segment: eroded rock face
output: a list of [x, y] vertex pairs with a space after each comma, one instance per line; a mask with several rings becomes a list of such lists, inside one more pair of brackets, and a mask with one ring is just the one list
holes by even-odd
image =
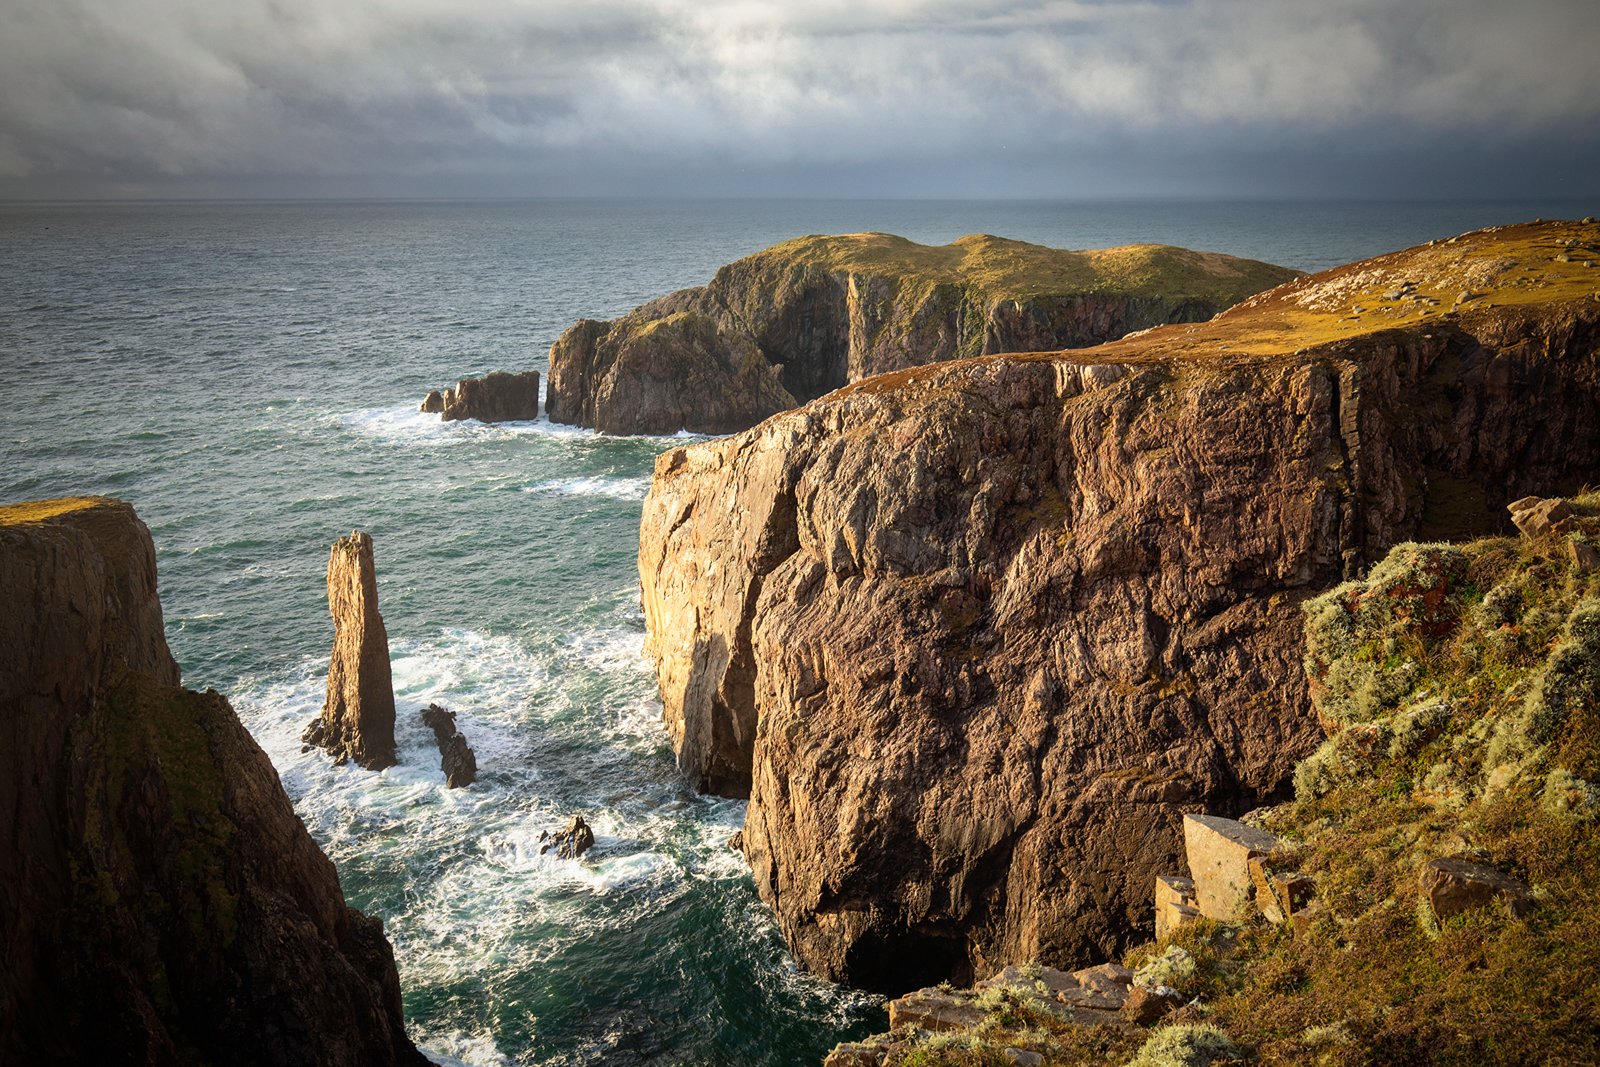
[[327, 575], [328, 600], [335, 631], [324, 709], [303, 733], [303, 742], [328, 749], [339, 766], [351, 760], [370, 770], [380, 770], [396, 764], [394, 732], [395, 706], [386, 631], [378, 606], [372, 538], [362, 531], [355, 531], [332, 546]]
[[454, 388], [430, 391], [418, 409], [425, 413], [440, 413], [442, 421], [478, 420], [487, 423], [538, 419], [540, 375], [537, 371], [514, 373], [496, 371], [479, 378], [461, 379]]
[[426, 1064], [403, 1033], [398, 975], [380, 923], [346, 907], [335, 871], [295, 815], [270, 763], [220, 695], [183, 690], [164, 639], [150, 534], [126, 503], [87, 498], [0, 507], [0, 648], [0, 801], [8, 815], [0, 823], [0, 933], [7, 961], [0, 973], [0, 1061], [22, 1063]]
[[457, 788], [472, 784], [476, 780], [477, 767], [475, 755], [463, 735], [457, 730], [455, 714], [436, 704], [431, 704], [419, 713], [422, 720], [434, 734], [441, 756], [441, 770], [446, 774], [446, 788]]
[[1153, 245], [1087, 252], [1063, 251], [978, 234], [934, 249], [881, 233], [795, 239], [722, 268], [710, 284], [655, 300], [612, 322], [579, 321], [550, 350], [549, 417], [614, 433], [732, 432], [869, 375], [981, 353], [1041, 350], [1097, 344], [1156, 324], [1205, 320], [1222, 308], [1296, 276], [1297, 272], [1237, 258]]
[[[639, 557], [649, 642], [678, 759], [697, 787], [751, 797], [742, 841], [760, 890], [801, 962], [831, 977], [890, 991], [1029, 959], [1065, 965], [1109, 957], [1149, 923], [1148, 892], [1156, 874], [1178, 869], [1182, 812], [1242, 812], [1274, 796], [1322, 735], [1306, 693], [1299, 602], [1365, 565], [1398, 540], [1503, 528], [1505, 504], [1532, 491], [1567, 491], [1600, 476], [1600, 302], [1539, 251], [1561, 237], [1549, 225], [1488, 233], [1355, 265], [1286, 286], [1201, 325], [1171, 327], [1085, 352], [962, 360], [868, 380], [737, 436], [663, 454], [645, 508]], [[1433, 288], [1461, 289], [1464, 280], [1497, 296], [1495, 307], [1447, 315], [1425, 301]], [[1493, 291], [1532, 258], [1550, 282]]]

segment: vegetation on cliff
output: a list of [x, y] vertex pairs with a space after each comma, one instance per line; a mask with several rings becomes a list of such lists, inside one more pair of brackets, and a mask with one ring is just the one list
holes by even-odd
[[1253, 294], [1297, 276], [1295, 271], [1229, 256], [1156, 245], [1070, 252], [979, 234], [935, 248], [883, 233], [795, 238], [723, 267], [708, 285], [659, 298], [612, 322], [580, 321], [551, 348], [548, 410], [552, 419], [622, 433], [731, 432], [868, 375], [988, 353], [1082, 347], [1163, 323], [1200, 321]]
[[[1260, 814], [1259, 822], [1289, 842], [1275, 862], [1293, 865], [1315, 882], [1314, 900], [1291, 922], [1276, 925], [1241, 911], [1238, 922], [1196, 921], [1127, 954], [1124, 961], [1194, 1001], [1156, 1029], [1074, 1026], [1026, 991], [1013, 992], [974, 1026], [932, 1036], [907, 1030], [847, 1053], [838, 1063], [1003, 1065], [1008, 1046], [1039, 1054], [1043, 1063], [1193, 1064], [1242, 1061], [1271, 1064], [1385, 1064], [1588, 1063], [1600, 1058], [1600, 910], [1593, 898], [1600, 876], [1600, 644], [1600, 493], [1572, 501], [1573, 520], [1529, 538], [1398, 546], [1364, 578], [1343, 584], [1306, 604], [1306, 670], [1330, 737], [1295, 773], [1296, 798]], [[1473, 903], [1441, 903], [1429, 880], [1429, 865], [1443, 859], [1498, 871], [1503, 886]]]

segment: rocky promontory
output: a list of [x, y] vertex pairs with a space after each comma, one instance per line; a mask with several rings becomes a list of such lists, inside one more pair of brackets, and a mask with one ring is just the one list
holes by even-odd
[[1600, 245], [1600, 226], [1546, 222], [1473, 233], [1296, 280], [1200, 324], [1170, 326], [1082, 351], [956, 359], [867, 379], [732, 438], [680, 448], [660, 456], [643, 517], [640, 562], [649, 645], [679, 762], [699, 788], [751, 796], [742, 847], [799, 960], [826, 975], [890, 992], [1030, 960], [1071, 967], [1108, 958], [1149, 926], [1153, 878], [1177, 870], [1183, 813], [1237, 813], [1284, 794], [1291, 770], [1324, 736], [1303, 675], [1300, 605], [1408, 538], [1457, 536], [1506, 528], [1505, 505], [1531, 493], [1571, 492], [1600, 480], [1600, 278], [1569, 250]]
[[924, 246], [893, 235], [873, 233], [796, 238], [723, 267], [708, 285], [665, 296], [611, 322], [583, 320], [567, 330], [550, 350], [549, 418], [613, 433], [732, 432], [870, 375], [966, 356], [1093, 345], [1162, 323], [1203, 321], [1234, 303], [1297, 276], [1299, 272], [1230, 256], [1151, 244], [1092, 251], [1059, 250], [986, 235], [970, 235], [943, 247]]
[[0, 1062], [22, 1063], [426, 1064], [404, 1033], [396, 965], [380, 923], [346, 906], [335, 871], [295, 815], [271, 764], [218, 693], [185, 690], [164, 638], [151, 537], [128, 504], [101, 497], [0, 506], [0, 753], [0, 945]]

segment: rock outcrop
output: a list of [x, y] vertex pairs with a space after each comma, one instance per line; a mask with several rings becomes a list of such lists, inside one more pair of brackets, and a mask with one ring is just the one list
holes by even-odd
[[379, 611], [372, 538], [359, 530], [332, 545], [327, 574], [327, 593], [335, 630], [325, 704], [320, 716], [308, 726], [301, 738], [308, 745], [322, 747], [332, 753], [338, 766], [353, 761], [372, 771], [395, 765], [395, 705], [386, 631]]
[[471, 378], [461, 379], [454, 388], [430, 391], [418, 409], [424, 413], [440, 413], [442, 421], [476, 420], [488, 423], [507, 421], [522, 421], [538, 419], [541, 375], [536, 371], [513, 373], [496, 371], [476, 379]]
[[541, 855], [553, 850], [559, 859], [577, 859], [594, 846], [595, 838], [592, 829], [580, 815], [574, 815], [562, 829], [554, 832], [546, 831], [541, 833], [540, 839], [543, 843], [540, 849]]
[[456, 714], [436, 704], [431, 704], [419, 713], [422, 720], [434, 734], [441, 756], [441, 770], [446, 774], [446, 788], [457, 788], [472, 784], [476, 780], [477, 766], [475, 755], [463, 735], [456, 729]]
[[1058, 250], [984, 235], [969, 236], [943, 247], [926, 247], [885, 233], [797, 238], [723, 267], [707, 286], [665, 296], [611, 322], [580, 320], [550, 349], [549, 418], [613, 433], [732, 432], [866, 376], [938, 361], [986, 353], [1078, 347], [1112, 340], [1132, 331], [1165, 323], [1203, 321], [1225, 307], [1296, 276], [1298, 272], [1248, 260], [1154, 244], [1087, 252]]
[[1600, 242], [1595, 225], [1552, 223], [1487, 230], [1291, 282], [1198, 325], [1167, 327], [1085, 351], [965, 359], [872, 378], [736, 436], [663, 454], [643, 514], [640, 567], [649, 643], [678, 760], [698, 788], [751, 796], [743, 842], [760, 890], [801, 962], [831, 977], [892, 992], [1029, 958], [1063, 965], [1110, 957], [1147, 923], [1154, 876], [1177, 869], [1181, 813], [1243, 811], [1283, 792], [1290, 770], [1323, 736], [1307, 694], [1299, 604], [1407, 538], [1503, 529], [1509, 500], [1600, 481], [1600, 300], [1592, 272], [1554, 257], [1567, 241]]
[[403, 1033], [398, 975], [380, 923], [346, 907], [335, 870], [297, 819], [270, 763], [220, 695], [184, 690], [164, 639], [151, 538], [128, 504], [99, 497], [0, 507], [0, 761], [0, 945], [0, 1062], [13, 1063], [426, 1064]]

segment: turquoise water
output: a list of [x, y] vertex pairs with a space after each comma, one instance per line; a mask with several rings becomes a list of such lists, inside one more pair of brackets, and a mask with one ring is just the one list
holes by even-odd
[[[548, 424], [443, 424], [414, 410], [425, 391], [489, 369], [544, 368], [546, 348], [575, 317], [609, 317], [668, 290], [704, 282], [721, 263], [799, 233], [884, 230], [939, 244], [969, 232], [988, 232], [1070, 248], [1159, 240], [1316, 269], [1488, 224], [1595, 213], [1591, 203], [1280, 205], [733, 201], [623, 202], [0, 205], [0, 364], [9, 396], [0, 430], [0, 502], [87, 491], [131, 499], [155, 534], [169, 639], [190, 687], [222, 690], [271, 757], [308, 828], [334, 859], [351, 902], [382, 917], [397, 951], [411, 1030], [433, 1056], [477, 1064], [814, 1064], [835, 1041], [884, 1026], [881, 1003], [798, 973], [727, 837], [742, 823], [743, 804], [693, 796], [673, 767], [646, 663], [634, 565], [638, 514], [654, 457], [678, 439], [614, 439]], [[399, 701], [400, 766], [376, 775], [299, 752], [298, 732], [320, 709], [331, 631], [322, 587], [328, 544], [355, 526], [373, 534]], [[455, 710], [482, 768], [475, 787], [445, 791], [431, 737], [415, 712], [435, 700]], [[539, 856], [537, 835], [576, 812], [595, 825], [598, 846], [580, 863]]]

